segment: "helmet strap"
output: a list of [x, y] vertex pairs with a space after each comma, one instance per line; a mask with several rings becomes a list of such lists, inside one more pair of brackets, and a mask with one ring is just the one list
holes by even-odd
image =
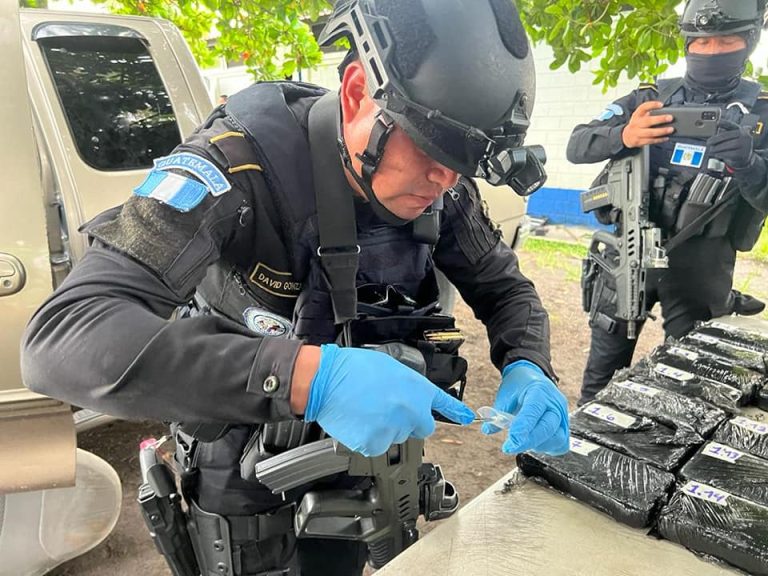
[[343, 136], [342, 121], [341, 114], [339, 114], [338, 139], [338, 145], [344, 166], [364, 193], [377, 217], [390, 225], [399, 226], [406, 225], [409, 221], [401, 218], [390, 211], [378, 200], [373, 189], [372, 180], [384, 154], [384, 149], [395, 125], [393, 120], [382, 109], [376, 114], [376, 121], [371, 131], [368, 143], [364, 152], [356, 154], [356, 158], [360, 159], [362, 175], [357, 173], [352, 165], [351, 157]]

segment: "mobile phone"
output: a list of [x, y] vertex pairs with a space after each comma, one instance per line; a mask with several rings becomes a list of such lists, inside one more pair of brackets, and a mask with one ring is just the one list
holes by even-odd
[[670, 124], [666, 124], [656, 127], [671, 126], [675, 128], [675, 137], [705, 139], [715, 135], [721, 116], [721, 109], [716, 106], [670, 106], [650, 111], [650, 115], [654, 116], [670, 114], [675, 118]]

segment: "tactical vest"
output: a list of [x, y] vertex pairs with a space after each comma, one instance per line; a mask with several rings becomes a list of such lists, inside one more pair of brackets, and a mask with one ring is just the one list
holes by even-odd
[[[315, 86], [298, 83], [258, 83], [230, 97], [222, 112], [244, 137], [212, 142], [231, 163], [236, 159], [261, 165], [268, 195], [257, 189], [254, 208], [266, 214], [242, 214], [241, 225], [254, 227], [252, 245], [239, 247], [212, 265], [198, 291], [203, 304], [267, 337], [295, 337], [311, 344], [331, 343], [338, 338], [329, 293], [320, 268], [318, 253], [319, 239], [307, 121], [310, 108], [326, 91]], [[219, 511], [252, 511], [255, 498], [257, 507], [280, 500], [251, 483], [255, 462], [319, 438], [320, 427], [297, 419], [254, 426], [231, 426], [213, 438], [185, 439], [196, 446], [189, 466], [199, 469], [205, 480], [198, 482], [191, 474], [186, 492], [196, 498], [202, 507], [210, 506]], [[375, 289], [393, 285], [405, 298], [420, 303], [436, 301], [437, 293], [430, 245], [415, 241], [412, 226], [393, 227], [380, 221], [363, 201], [357, 201], [356, 212], [360, 257], [356, 286]], [[235, 454], [243, 455], [239, 468], [226, 469]], [[274, 226], [257, 227], [257, 217], [266, 217]], [[329, 146], [336, 146], [335, 130], [329, 139]], [[183, 453], [176, 456], [182, 461], [187, 457]]]
[[[244, 133], [257, 162], [262, 166], [271, 204], [263, 208], [272, 213], [282, 233], [279, 239], [260, 236], [256, 229], [254, 243], [245, 255], [242, 250], [228, 263], [226, 256], [212, 267], [199, 289], [205, 301], [219, 312], [266, 336], [293, 336], [312, 344], [332, 342], [337, 337], [328, 289], [323, 278], [317, 254], [319, 244], [312, 162], [307, 133], [307, 118], [310, 106], [327, 91], [315, 86], [298, 83], [258, 83], [230, 97], [224, 110], [229, 120]], [[393, 285], [409, 297], [425, 303], [436, 297], [430, 245], [414, 241], [411, 225], [396, 227], [381, 222], [363, 201], [356, 201], [358, 243], [361, 249], [357, 285]], [[267, 326], [254, 325], [254, 318], [270, 319], [274, 314], [285, 320], [285, 330], [278, 326], [271, 335]], [[329, 145], [335, 146], [335, 133], [329, 139]]]
[[[651, 219], [671, 237], [681, 229], [681, 215], [697, 208], [702, 211], [707, 207], [686, 206], [688, 188], [698, 173], [706, 168], [710, 155], [705, 152], [700, 169], [672, 164], [671, 160], [676, 146], [682, 144], [706, 147], [706, 141], [698, 139], [680, 138], [673, 133], [667, 142], [650, 146], [650, 172], [652, 180], [662, 170], [668, 170], [665, 189], [652, 189], [650, 212]], [[713, 238], [728, 236], [734, 248], [738, 250], [750, 250], [759, 236], [765, 214], [759, 213], [739, 197], [734, 199], [726, 209], [702, 229], [702, 236]], [[754, 106], [760, 93], [760, 87], [752, 82], [743, 79], [727, 102], [707, 104], [720, 107], [722, 111], [722, 119], [741, 125], [746, 117], [741, 106], [750, 112]], [[703, 105], [685, 100], [685, 94], [679, 79], [669, 79], [658, 82], [659, 94], [663, 96], [671, 90], [675, 91], [664, 99], [665, 106]], [[744, 226], [746, 218], [753, 224]], [[675, 85], [681, 86], [674, 90]]]

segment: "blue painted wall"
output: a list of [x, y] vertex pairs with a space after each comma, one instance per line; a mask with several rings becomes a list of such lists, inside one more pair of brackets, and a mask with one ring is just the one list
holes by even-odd
[[581, 210], [579, 197], [582, 190], [544, 187], [536, 192], [529, 198], [528, 209], [528, 214], [535, 217], [546, 217], [549, 223], [556, 224], [567, 224], [585, 226], [597, 228], [602, 226], [598, 223], [593, 214], [584, 214]]

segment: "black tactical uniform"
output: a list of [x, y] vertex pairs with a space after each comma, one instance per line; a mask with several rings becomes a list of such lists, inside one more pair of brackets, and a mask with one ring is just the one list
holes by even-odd
[[[538, 155], [522, 145], [533, 101], [533, 60], [518, 16], [512, 4], [493, 0], [471, 7], [432, 0], [339, 1], [320, 40], [326, 44], [347, 35], [358, 52], [372, 100], [379, 106], [359, 173], [352, 167], [343, 134], [338, 95], [301, 83], [261, 83], [234, 95], [169, 157], [163, 158], [127, 203], [98, 217], [86, 227], [94, 243], [63, 284], [32, 318], [23, 344], [24, 383], [37, 391], [117, 416], [205, 424], [177, 434], [177, 452], [197, 561], [206, 573], [231, 573], [241, 576], [272, 576], [292, 568], [291, 576], [359, 574], [367, 552], [358, 541], [295, 539], [291, 504], [301, 498], [304, 486], [280, 496], [254, 480], [253, 461], [240, 461], [247, 452], [262, 460], [319, 438], [320, 430], [290, 411], [290, 393], [295, 361], [302, 345], [334, 342], [350, 312], [341, 313], [340, 294], [356, 291], [360, 305], [377, 306], [394, 298], [397, 312], [428, 315], [436, 296], [434, 268], [441, 269], [488, 328], [492, 361], [500, 369], [519, 359], [535, 363], [551, 377], [548, 318], [530, 281], [521, 274], [514, 253], [500, 239], [486, 215], [475, 183], [463, 177], [432, 209], [432, 232], [396, 217], [378, 202], [371, 181], [395, 125], [431, 158], [457, 172], [508, 184], [520, 193], [530, 193], [544, 182]], [[337, 283], [327, 263], [335, 256], [323, 239], [329, 202], [317, 203], [335, 189], [339, 212], [348, 205], [351, 213], [337, 228], [357, 222], [351, 238], [345, 238], [343, 260], [358, 259], [349, 286]], [[478, 49], [498, 63], [490, 73], [474, 66]], [[453, 93], [445, 90], [446, 79], [458, 74], [467, 81]], [[360, 481], [342, 475], [331, 480], [335, 489]], [[351, 175], [368, 201], [357, 196], [345, 178]], [[467, 33], [457, 40], [453, 32], [458, 21]]]
[[[768, 184], [766, 169], [768, 136], [763, 126], [768, 120], [768, 94], [761, 92], [753, 83], [743, 80], [734, 88], [721, 93], [708, 93], [680, 80], [665, 80], [656, 85], [645, 85], [613, 103], [598, 119], [575, 128], [568, 144], [568, 159], [575, 163], [591, 163], [620, 157], [631, 152], [622, 143], [622, 132], [636, 108], [645, 101], [658, 100], [660, 90], [675, 91], [665, 99], [665, 105], [709, 104], [720, 106], [726, 118], [738, 123], [744, 119], [744, 108], [733, 103], [746, 103], [750, 113], [759, 117], [754, 136], [754, 147], [759, 159], [754, 168], [745, 175], [733, 174], [740, 194], [724, 212], [708, 223], [701, 234], [687, 240], [669, 254], [669, 268], [648, 271], [648, 308], [657, 302], [661, 304], [665, 335], [678, 338], [690, 331], [696, 322], [728, 313], [732, 310], [731, 293], [736, 250], [750, 250], [758, 236], [768, 208]], [[705, 146], [705, 141], [677, 138], [673, 133], [667, 143], [651, 146], [651, 181], [664, 169], [669, 170], [664, 194], [652, 194], [649, 219], [662, 228], [666, 240], [679, 231], [678, 219], [684, 206], [687, 189], [699, 169], [671, 164], [677, 144]], [[630, 364], [636, 342], [626, 338], [626, 323], [616, 320], [611, 331], [593, 325], [590, 353], [584, 376], [581, 401], [586, 402], [605, 386], [615, 371]], [[615, 293], [606, 290], [599, 311], [610, 317], [615, 313]], [[707, 166], [707, 154], [701, 158], [701, 170]]]
[[[104, 214], [87, 227], [94, 244], [59, 289], [32, 319], [25, 343], [25, 382], [37, 391], [125, 418], [151, 418], [168, 421], [220, 422], [232, 425], [222, 439], [198, 445], [195, 464], [199, 472], [189, 492], [203, 511], [240, 517], [276, 509], [284, 503], [257, 483], [241, 479], [239, 461], [246, 443], [262, 424], [297, 418], [289, 408], [290, 385], [295, 357], [301, 344], [333, 341], [335, 334], [330, 298], [317, 273], [317, 224], [310, 167], [295, 160], [309, 158], [306, 148], [307, 114], [323, 91], [302, 84], [259, 84], [233, 97], [173, 154], [191, 154], [210, 161], [223, 172], [233, 188], [216, 196], [208, 194], [201, 204], [185, 213], [152, 198], [133, 196], [124, 206]], [[439, 240], [434, 248], [415, 240], [411, 226], [392, 226], [380, 221], [365, 202], [356, 205], [361, 260], [357, 284], [398, 285], [408, 296], [421, 301], [430, 285], [432, 267], [440, 267], [488, 328], [493, 362], [500, 368], [517, 359], [528, 359], [550, 372], [548, 319], [532, 284], [521, 274], [514, 253], [499, 238], [482, 207], [482, 201], [472, 181], [463, 179], [445, 198]], [[301, 541], [299, 555], [313, 549], [339, 562], [361, 563], [361, 555], [348, 550], [355, 545], [342, 541], [315, 543]], [[226, 112], [244, 100], [258, 111], [264, 128], [253, 141]], [[213, 311], [169, 322], [177, 309], [186, 306], [198, 286], [201, 305]], [[309, 433], [301, 425], [283, 439], [266, 441], [275, 452], [306, 440]], [[274, 541], [258, 543], [263, 555], [284, 553], [286, 547]], [[327, 132], [327, 150], [336, 151], [334, 130]], [[277, 561], [264, 556], [266, 567]]]

